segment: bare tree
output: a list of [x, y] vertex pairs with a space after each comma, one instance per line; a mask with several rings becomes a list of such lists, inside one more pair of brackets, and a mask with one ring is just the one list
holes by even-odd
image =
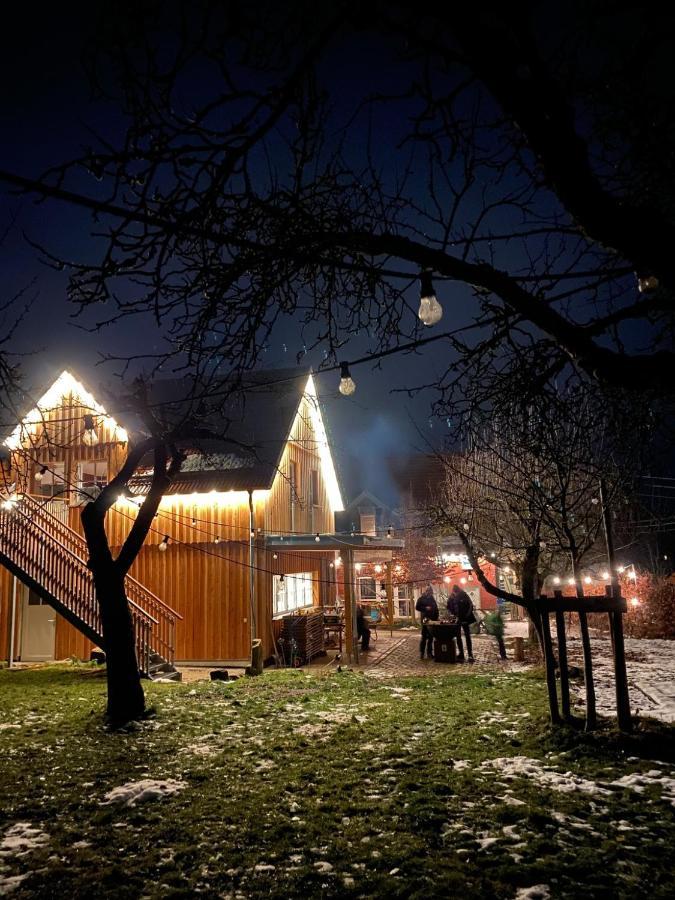
[[[303, 327], [308, 347], [319, 343], [334, 358], [355, 330], [367, 330], [384, 347], [419, 333], [414, 285], [422, 271], [433, 272], [465, 334], [448, 339], [448, 370], [439, 385], [446, 395], [492, 363], [504, 374], [516, 372], [533, 349], [548, 360], [542, 379], [569, 373], [638, 391], [672, 392], [672, 203], [668, 198], [665, 160], [652, 121], [666, 121], [663, 74], [644, 65], [644, 47], [668, 60], [672, 12], [646, 17], [629, 11], [609, 32], [605, 4], [481, 3], [424, 12], [409, 3], [375, 3], [365, 16], [362, 3], [337, 2], [310, 9], [304, 4], [238, 4], [202, 0], [185, 9], [180, 4], [119, 6], [103, 15], [90, 58], [91, 81], [107, 99], [119, 103], [130, 124], [121, 141], [99, 141], [79, 159], [45, 173], [38, 183], [5, 172], [6, 181], [93, 209], [104, 249], [96, 261], [71, 265], [71, 298], [85, 308], [113, 298], [116, 311], [102, 313], [101, 322], [151, 313], [170, 336], [168, 354], [188, 364], [246, 367], [281, 316], [292, 315]], [[378, 55], [380, 77], [342, 90], [337, 63], [359, 43]], [[94, 179], [89, 196], [69, 190], [69, 179], [84, 168]], [[639, 91], [626, 76], [627, 58], [640, 74]]]

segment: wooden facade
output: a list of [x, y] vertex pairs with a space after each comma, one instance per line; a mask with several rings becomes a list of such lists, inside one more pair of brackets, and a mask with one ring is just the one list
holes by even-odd
[[[269, 488], [261, 489], [170, 494], [163, 498], [153, 529], [129, 573], [182, 616], [176, 627], [176, 660], [203, 664], [248, 661], [253, 637], [261, 638], [265, 658], [272, 653], [275, 628], [272, 611], [273, 575], [311, 572], [313, 600], [318, 605], [331, 593], [330, 564], [336, 553], [321, 550], [320, 540], [311, 552], [267, 550], [266, 536], [296, 533], [327, 535], [334, 531], [334, 513], [341, 504], [311, 375], [287, 434], [282, 438], [283, 449]], [[64, 372], [61, 392], [50, 389], [49, 405], [34, 422], [9, 438], [15, 447], [13, 471], [5, 470], [5, 483], [16, 482], [16, 492], [34, 494], [43, 487], [34, 480], [42, 467], [63, 472], [63, 491], [54, 502], [62, 504], [64, 518], [72, 528], [82, 534], [77, 486], [82, 462], [100, 461], [107, 482], [119, 468], [126, 452], [127, 432], [104, 413], [84, 387]], [[78, 630], [55, 613], [54, 658], [88, 658], [92, 645]], [[13, 584], [14, 578], [0, 566], [0, 659], [9, 655]], [[108, 514], [107, 529], [112, 548], [120, 547], [138, 510], [135, 502], [121, 499]], [[13, 648], [15, 660], [21, 657], [23, 601], [25, 590], [19, 585]], [[98, 442], [94, 447], [83, 444], [84, 416], [95, 412]], [[169, 539], [165, 552], [159, 548], [166, 535]]]

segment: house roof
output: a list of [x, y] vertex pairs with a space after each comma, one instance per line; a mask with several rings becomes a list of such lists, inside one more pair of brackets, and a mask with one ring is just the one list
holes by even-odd
[[[247, 373], [236, 382], [218, 381], [210, 392], [201, 387], [195, 396], [188, 379], [160, 379], [149, 384], [147, 399], [155, 414], [168, 426], [189, 423], [185, 438], [178, 440], [179, 447], [187, 453], [186, 463], [166, 493], [175, 494], [270, 489], [277, 473], [283, 452], [292, 430], [302, 397], [306, 392], [316, 398], [316, 393], [309, 366]], [[105, 410], [80, 378], [63, 371], [46, 389], [25, 394], [21, 421], [40, 421], [39, 407], [54, 406], [65, 392], [72, 391], [98, 415], [106, 415], [120, 426], [121, 439], [127, 441], [127, 431], [133, 435], [148, 434], [142, 420], [123, 400], [116, 402], [112, 393], [102, 389], [99, 393], [107, 400]], [[317, 397], [316, 416], [312, 414], [325, 476], [328, 480], [333, 508], [340, 509], [342, 503]], [[141, 471], [130, 483], [130, 489], [137, 494], [146, 493], [150, 482], [152, 459], [141, 460]], [[7, 428], [0, 438], [6, 441], [19, 434], [19, 426], [14, 425]]]

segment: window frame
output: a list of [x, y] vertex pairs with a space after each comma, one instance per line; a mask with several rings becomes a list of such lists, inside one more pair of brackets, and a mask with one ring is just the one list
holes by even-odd
[[[108, 461], [105, 459], [80, 459], [75, 462], [76, 486], [73, 490], [71, 496], [71, 503], [75, 506], [82, 506], [91, 499], [91, 494], [95, 497], [108, 482]], [[89, 465], [94, 465], [94, 477], [92, 482], [85, 482], [83, 478], [83, 467]], [[104, 468], [104, 474], [98, 475], [98, 468]], [[92, 486], [85, 492], [83, 488], [85, 484]], [[94, 490], [96, 488], [100, 489], [98, 491]]]
[[[300, 610], [308, 609], [314, 607], [313, 573], [309, 572], [285, 574], [283, 583], [280, 575], [273, 575], [272, 594], [272, 612], [273, 618], [280, 618], [286, 615], [291, 615]], [[279, 596], [283, 596], [284, 603], [280, 605]]]

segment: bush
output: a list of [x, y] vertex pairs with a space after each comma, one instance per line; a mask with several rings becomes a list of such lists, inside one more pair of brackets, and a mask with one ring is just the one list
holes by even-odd
[[[628, 609], [624, 617], [624, 630], [627, 637], [675, 640], [675, 583], [663, 577], [652, 576], [646, 573], [639, 575], [636, 581], [629, 586], [622, 583], [622, 590], [627, 600]], [[589, 625], [601, 631], [608, 631], [609, 625], [607, 614], [589, 615]], [[631, 602], [634, 598], [638, 601], [636, 606]]]

